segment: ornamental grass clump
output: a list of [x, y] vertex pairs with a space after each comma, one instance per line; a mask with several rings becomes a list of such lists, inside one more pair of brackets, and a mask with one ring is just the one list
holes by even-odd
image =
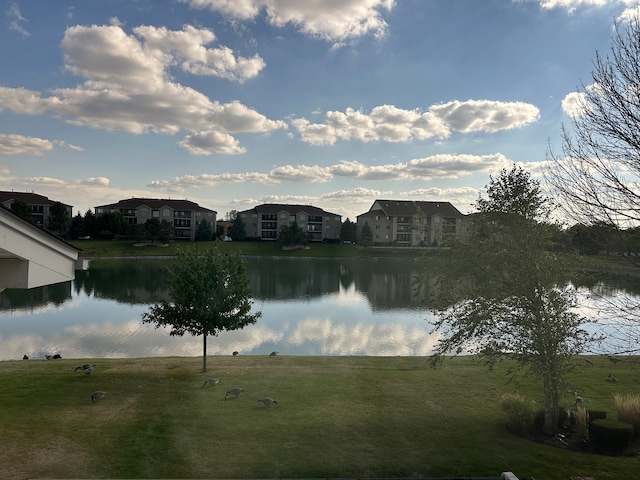
[[635, 437], [640, 435], [640, 395], [636, 394], [630, 394], [626, 395], [618, 394], [614, 394], [614, 404], [618, 413], [618, 420], [629, 424], [633, 425]]
[[507, 414], [507, 428], [515, 434], [524, 434], [531, 430], [533, 425], [534, 413], [532, 406], [532, 402], [528, 401], [523, 395], [516, 393], [509, 393], [502, 396], [500, 406], [503, 411]]
[[574, 426], [575, 440], [576, 445], [581, 447], [586, 445], [589, 439], [589, 424], [590, 420], [589, 413], [585, 407], [577, 406], [571, 413]]

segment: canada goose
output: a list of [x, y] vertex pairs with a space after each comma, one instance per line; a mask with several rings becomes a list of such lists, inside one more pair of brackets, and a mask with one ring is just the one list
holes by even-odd
[[582, 405], [583, 401], [583, 398], [576, 393], [578, 392], [574, 392], [575, 398], [575, 406], [577, 406]]
[[93, 403], [94, 401], [94, 403], [101, 399], [103, 399], [107, 394], [107, 392], [101, 391], [94, 391], [90, 396]]
[[585, 359], [585, 362], [588, 366], [593, 367], [593, 362], [591, 360], [587, 359]]
[[52, 355], [45, 355], [45, 357], [47, 360], [51, 360], [60, 359], [62, 358], [60, 354], [56, 354]]
[[272, 352], [271, 352], [269, 356], [272, 358], [276, 357], [279, 353], [280, 352], [274, 351]]
[[242, 392], [243, 394], [244, 390], [243, 388], [233, 388], [229, 390], [228, 390], [225, 395], [225, 400], [231, 395], [233, 395], [236, 399]]
[[613, 383], [617, 383], [618, 380], [609, 373], [607, 377], [606, 376], [606, 381]]
[[86, 374], [84, 375], [91, 375], [93, 366], [96, 366], [92, 364], [85, 364], [80, 366], [79, 366], [74, 369], [74, 372], [81, 370]]
[[613, 358], [610, 354], [608, 357], [611, 363], [613, 363], [614, 367], [620, 360], [621, 362], [621, 359], [614, 357]]
[[206, 380], [205, 381], [201, 388], [203, 388], [206, 386], [214, 386], [218, 384], [219, 382], [220, 381], [216, 378], [210, 378]]
[[263, 403], [266, 407], [270, 407], [272, 405], [278, 406], [278, 402], [275, 400], [269, 397], [264, 398], [260, 399], [257, 401]]
[[28, 355], [24, 354], [26, 355], [23, 355], [23, 360], [29, 360], [29, 359]]
[[235, 351], [231, 354], [234, 356], [240, 355], [239, 354], [239, 352], [237, 351]]

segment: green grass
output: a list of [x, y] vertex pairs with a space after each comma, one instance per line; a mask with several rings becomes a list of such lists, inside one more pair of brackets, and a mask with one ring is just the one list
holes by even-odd
[[[362, 248], [356, 245], [328, 244], [311, 244], [309, 249], [283, 250], [280, 244], [276, 242], [267, 242], [250, 241], [246, 242], [218, 242], [221, 253], [238, 253], [242, 255], [299, 257], [390, 257], [395, 258], [402, 257], [415, 258], [424, 254], [424, 250], [420, 249], [396, 248]], [[131, 240], [77, 240], [70, 243], [81, 250], [79, 256], [93, 258], [97, 257], [150, 256], [171, 256], [176, 255], [177, 248], [190, 248], [202, 250], [212, 247], [212, 242], [180, 242], [172, 241], [166, 246], [154, 245], [136, 246], [136, 242]]]
[[[0, 361], [0, 462], [3, 479], [48, 478], [287, 478], [498, 476], [503, 470], [547, 480], [583, 476], [607, 479], [635, 478], [640, 468], [640, 457], [608, 457], [562, 450], [515, 436], [505, 429], [506, 417], [499, 407], [502, 394], [514, 391], [515, 383], [507, 383], [505, 363], [490, 371], [468, 356], [447, 360], [440, 369], [429, 369], [423, 357], [316, 357], [218, 356], [209, 358], [209, 374], [200, 373], [201, 358], [92, 359], [96, 366], [90, 378], [72, 369], [88, 360]], [[586, 367], [571, 379], [588, 408], [608, 411], [615, 418], [614, 393], [628, 394], [638, 390], [638, 373], [629, 358], [613, 368], [605, 357], [592, 357], [595, 367]], [[540, 387], [528, 377], [519, 381], [519, 392], [540, 404]], [[223, 400], [226, 389], [242, 386], [247, 392], [236, 399]], [[263, 396], [273, 396], [281, 406], [266, 408], [256, 401]], [[108, 391], [108, 397], [94, 404], [88, 397], [93, 390]], [[209, 375], [220, 379], [219, 386], [200, 388]], [[611, 369], [620, 381], [615, 385], [603, 380]], [[568, 407], [573, 401], [573, 390], [563, 400]]]

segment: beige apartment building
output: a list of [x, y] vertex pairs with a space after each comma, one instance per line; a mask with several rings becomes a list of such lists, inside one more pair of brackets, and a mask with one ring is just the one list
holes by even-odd
[[31, 223], [42, 229], [47, 229], [50, 213], [51, 206], [56, 203], [61, 203], [67, 209], [70, 220], [73, 216], [72, 211], [73, 207], [64, 203], [51, 200], [48, 197], [30, 192], [0, 191], [0, 205], [10, 209], [13, 202], [17, 201], [25, 203], [30, 207], [31, 213]]
[[198, 224], [205, 218], [215, 229], [217, 212], [200, 206], [196, 203], [186, 200], [139, 198], [124, 199], [112, 204], [94, 207], [96, 216], [108, 212], [120, 212], [129, 223], [134, 225], [145, 223], [148, 219], [155, 218], [161, 221], [165, 220], [173, 223], [175, 239], [194, 240]]
[[279, 230], [283, 226], [288, 226], [295, 221], [309, 236], [311, 242], [319, 242], [327, 240], [336, 241], [340, 240], [341, 223], [341, 216], [310, 205], [268, 204], [263, 204], [238, 213], [244, 224], [246, 237], [272, 241], [276, 241]]
[[374, 246], [438, 246], [443, 245], [452, 237], [463, 235], [467, 234], [466, 216], [448, 202], [393, 200], [376, 200], [367, 212], [357, 216], [357, 238], [360, 239], [364, 225], [368, 224], [372, 234]]

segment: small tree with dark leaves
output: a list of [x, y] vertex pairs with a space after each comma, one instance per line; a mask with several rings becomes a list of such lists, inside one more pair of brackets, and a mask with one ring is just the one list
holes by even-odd
[[142, 314], [142, 322], [152, 323], [159, 327], [170, 327], [169, 335], [182, 337], [185, 333], [203, 337], [203, 358], [202, 371], [207, 372], [207, 338], [212, 335], [217, 336], [220, 332], [241, 329], [248, 325], [254, 324], [261, 315], [260, 311], [251, 314], [252, 296], [246, 264], [238, 254], [221, 255], [215, 242], [212, 248], [198, 255], [195, 251], [179, 250], [177, 260], [169, 271], [169, 301], [163, 301], [150, 307], [148, 311]]

